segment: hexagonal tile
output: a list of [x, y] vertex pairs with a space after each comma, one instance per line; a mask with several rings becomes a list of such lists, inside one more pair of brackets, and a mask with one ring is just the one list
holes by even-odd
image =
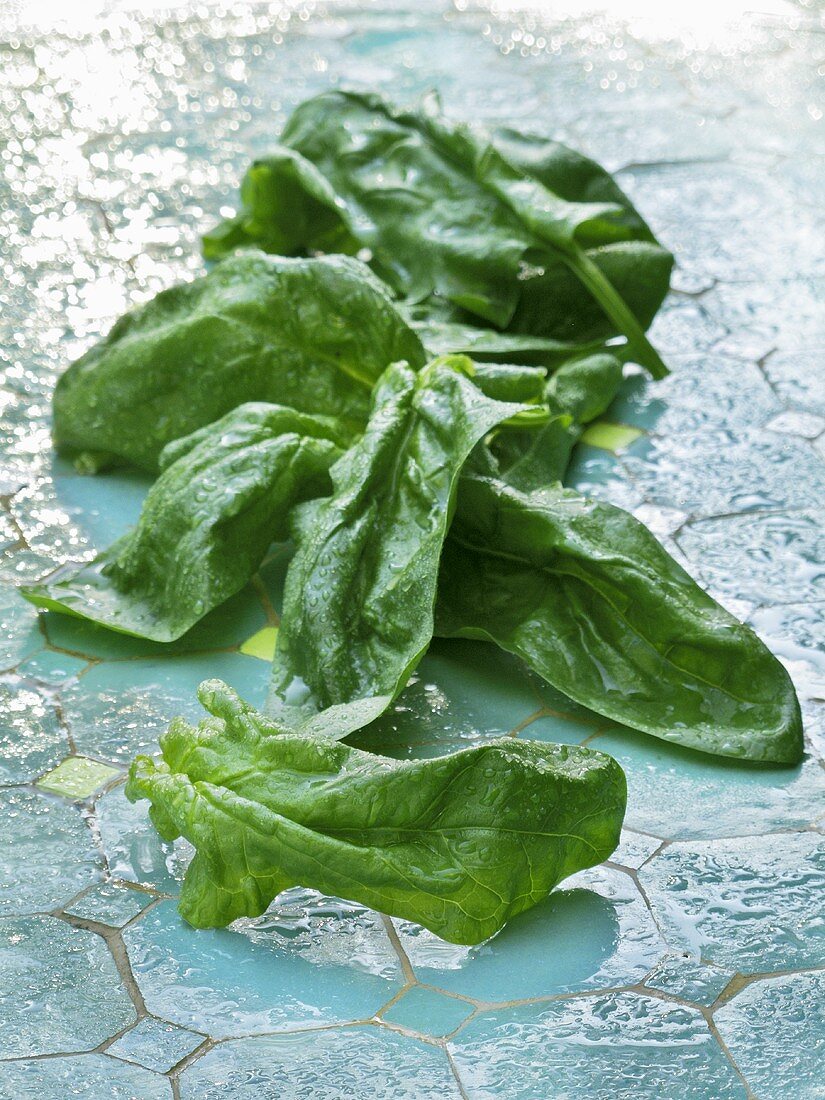
[[349, 740], [360, 748], [396, 757], [438, 755], [463, 748], [474, 741], [507, 733], [542, 706], [534, 688], [534, 682], [523, 663], [484, 642], [439, 639], [434, 641], [408, 685], [388, 712], [365, 729], [358, 732]]
[[204, 1042], [204, 1037], [152, 1017], [145, 1017], [107, 1048], [107, 1053], [118, 1058], [133, 1062], [160, 1073], [166, 1073]]
[[127, 1100], [170, 1100], [169, 1081], [137, 1066], [121, 1063], [102, 1054], [84, 1055], [4, 1063], [0, 1080], [0, 1100], [82, 1100]]
[[36, 785], [41, 789], [74, 800], [80, 800], [86, 798], [121, 774], [117, 769], [82, 756], [72, 756], [64, 760], [55, 768], [38, 780]]
[[93, 933], [74, 928], [53, 916], [0, 919], [0, 1009], [6, 1024], [0, 1037], [0, 1057], [21, 1057], [92, 1049], [136, 1019], [134, 1006], [122, 986], [115, 964], [103, 939]]
[[58, 720], [54, 705], [38, 692], [23, 684], [14, 676], [0, 683], [0, 784], [25, 783], [54, 765], [69, 751], [68, 739]]
[[193, 852], [192, 847], [182, 838], [170, 844], [162, 841], [150, 820], [146, 803], [131, 803], [126, 799], [123, 785], [118, 785], [101, 796], [96, 802], [95, 815], [103, 848], [110, 872], [114, 878], [142, 884], [167, 894], [176, 895]]
[[18, 667], [18, 672], [27, 678], [51, 686], [60, 686], [70, 679], [74, 678], [86, 667], [87, 663], [84, 659], [75, 657], [49, 649], [43, 649], [22, 662]]
[[710, 1007], [716, 1000], [734, 976], [732, 972], [721, 968], [706, 966], [689, 957], [674, 955], [663, 960], [644, 984], [648, 987], [705, 1007]]
[[43, 646], [44, 638], [39, 628], [37, 613], [33, 607], [21, 598], [14, 588], [0, 586], [0, 669], [4, 671], [13, 668], [23, 659]]
[[475, 1100], [494, 1100], [505, 1095], [508, 1100], [536, 1100], [538, 1096], [557, 1095], [568, 1100], [656, 1100], [669, 1096], [681, 1100], [745, 1100], [746, 1093], [741, 1081], [717, 1044], [699, 1011], [630, 992], [497, 1010], [475, 1018], [449, 1043], [465, 1092]]
[[[286, 927], [281, 934], [274, 922], [271, 931], [248, 934], [237, 930], [195, 930], [181, 921], [174, 902], [163, 902], [123, 932], [133, 970], [150, 1011], [167, 1020], [215, 1036], [226, 1037], [358, 1020], [370, 1017], [400, 989], [400, 970], [380, 922], [369, 913], [304, 919], [304, 928]], [[379, 973], [375, 973], [374, 943], [363, 949], [363, 940], [379, 940]]]
[[268, 685], [267, 670], [259, 663], [236, 653], [221, 652], [161, 659], [104, 662], [94, 667], [76, 683], [70, 685], [62, 693], [64, 713], [78, 751], [128, 763], [138, 752], [157, 751], [157, 738], [174, 716], [181, 715], [196, 723], [204, 714], [196, 696], [197, 687], [205, 679], [216, 677], [225, 680], [251, 702], [262, 706]]
[[70, 904], [64, 907], [65, 912], [81, 918], [98, 922], [114, 928], [121, 928], [136, 916], [154, 900], [152, 894], [108, 882], [95, 885]]
[[714, 596], [724, 602], [727, 596], [749, 600], [756, 604], [825, 601], [825, 571], [821, 564], [825, 556], [825, 511], [807, 510], [793, 513], [769, 513], [715, 518], [689, 524], [677, 536], [678, 543], [693, 565], [693, 573]]
[[437, 991], [420, 986], [414, 986], [389, 1008], [381, 1012], [381, 1018], [389, 1022], [423, 1034], [438, 1037], [444, 1036], [455, 1030], [474, 1010], [474, 1006], [468, 1002], [447, 996]]
[[626, 773], [628, 785], [628, 803], [625, 821], [629, 828], [667, 839], [711, 838], [721, 836], [756, 835], [810, 823], [822, 814], [825, 782], [819, 762], [809, 757], [796, 767], [776, 767], [726, 759], [686, 749], [623, 727], [598, 735], [589, 745], [616, 758]]
[[715, 1013], [714, 1020], [719, 1032], [755, 1095], [766, 1100], [799, 1100], [818, 1097], [823, 1093], [822, 1070], [825, 1053], [825, 972], [785, 976], [756, 982], [748, 986]]
[[825, 888], [825, 838], [814, 833], [784, 834], [771, 836], [674, 843], [639, 870], [639, 877], [670, 946], [742, 973], [774, 971], [821, 965], [823, 957], [822, 895]]
[[222, 1044], [199, 1059], [181, 1077], [181, 1100], [281, 1100], [286, 1096], [323, 1096], [325, 1100], [350, 1100], [354, 1097], [390, 1096], [397, 1100], [459, 1100], [460, 1093], [444, 1052], [401, 1035], [374, 1027], [357, 1027], [338, 1030], [237, 1040]]
[[102, 870], [99, 856], [94, 847], [91, 833], [75, 807], [38, 793], [23, 789], [0, 790], [0, 835], [14, 837], [14, 843], [0, 848], [0, 915], [28, 913], [51, 910], [68, 901], [82, 889], [99, 878]]
[[806, 508], [825, 493], [825, 467], [806, 443], [765, 432], [744, 429], [735, 431], [717, 430], [641, 440], [623, 458], [623, 462], [647, 499], [658, 504], [677, 508], [698, 516], [781, 508], [789, 509]]

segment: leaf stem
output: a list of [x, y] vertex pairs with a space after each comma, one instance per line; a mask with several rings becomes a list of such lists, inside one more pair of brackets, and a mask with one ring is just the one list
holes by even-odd
[[569, 251], [563, 250], [562, 255], [566, 263], [600, 304], [609, 318], [626, 337], [640, 365], [644, 366], [655, 380], [662, 379], [670, 373], [656, 350], [650, 342], [634, 314], [609, 280], [594, 261], [578, 245]]

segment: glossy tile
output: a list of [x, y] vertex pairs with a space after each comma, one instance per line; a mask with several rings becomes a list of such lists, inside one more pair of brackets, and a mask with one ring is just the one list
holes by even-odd
[[114, 1057], [143, 1066], [159, 1073], [166, 1073], [204, 1042], [204, 1037], [151, 1017], [145, 1017], [107, 1048], [107, 1053]]
[[714, 1021], [732, 1056], [750, 1084], [755, 1094], [768, 1100], [799, 1100], [803, 1097], [814, 1097], [822, 1091], [821, 1072], [825, 1051], [825, 974], [820, 972], [786, 976], [758, 981], [748, 986], [715, 1013]]
[[677, 541], [689, 559], [697, 576], [715, 597], [723, 601], [729, 596], [761, 603], [825, 602], [825, 571], [821, 564], [825, 557], [825, 514], [814, 510], [804, 510], [792, 513], [770, 512], [760, 514], [729, 516], [690, 523], [677, 535]]
[[170, 1082], [162, 1077], [136, 1066], [120, 1062], [103, 1054], [88, 1054], [44, 1060], [26, 1060], [4, 1064], [0, 1077], [0, 1100], [99, 1100], [103, 1096], [110, 1100], [171, 1100]]
[[336, 1030], [238, 1040], [223, 1044], [199, 1059], [181, 1078], [181, 1100], [282, 1100], [286, 1097], [324, 1096], [325, 1100], [349, 1100], [353, 1097], [390, 1097], [407, 1100], [459, 1100], [461, 1095], [443, 1051], [389, 1031], [373, 1027], [356, 1027]]
[[458, 750], [484, 738], [506, 734], [540, 709], [541, 703], [535, 692], [533, 680], [521, 662], [500, 651], [490, 643], [459, 640], [436, 639], [414, 675], [394, 705], [386, 714], [349, 740], [358, 747], [396, 757], [436, 755]]
[[795, 768], [745, 763], [694, 751], [627, 729], [618, 728], [597, 736], [588, 746], [612, 755], [627, 773], [628, 805], [625, 822], [629, 828], [667, 839], [707, 838], [759, 834], [809, 824], [823, 813], [823, 774], [818, 761], [809, 756]]
[[644, 984], [649, 988], [658, 990], [672, 996], [705, 1007], [710, 1007], [729, 984], [734, 975], [731, 971], [698, 963], [695, 959], [681, 955], [673, 955], [664, 959]]
[[541, 904], [511, 920], [497, 936], [474, 948], [449, 944], [413, 924], [397, 921], [402, 944], [419, 981], [484, 1002], [494, 1003], [557, 995], [562, 993], [629, 985], [641, 981], [667, 950], [632, 878], [620, 871], [600, 867], [571, 876]]
[[0, 1057], [6, 1058], [91, 1050], [136, 1019], [134, 1006], [122, 986], [115, 964], [103, 939], [93, 933], [74, 928], [49, 915], [0, 919], [0, 1011], [6, 1024], [0, 1034]]
[[78, 751], [116, 761], [128, 762], [139, 752], [157, 752], [157, 738], [175, 716], [182, 715], [194, 723], [205, 715], [196, 698], [197, 687], [205, 679], [222, 678], [251, 701], [262, 706], [268, 678], [261, 674], [261, 664], [237, 653], [222, 653], [160, 659], [104, 662], [95, 666], [75, 684], [71, 684], [63, 693], [64, 714]]
[[41, 789], [70, 799], [77, 800], [88, 798], [97, 790], [106, 785], [122, 773], [117, 769], [82, 756], [73, 756], [64, 760], [55, 768], [39, 779], [36, 785]]
[[414, 986], [389, 1008], [381, 1013], [381, 1019], [425, 1035], [443, 1037], [456, 1029], [474, 1011], [474, 1006], [470, 1003], [446, 996], [438, 991], [418, 986]]
[[[182, 921], [173, 902], [163, 902], [123, 933], [135, 977], [151, 1012], [174, 1023], [220, 1037], [303, 1028], [368, 1019], [401, 988], [400, 969], [378, 918], [363, 911], [339, 916], [305, 916], [304, 926], [279, 932], [275, 926], [269, 933], [233, 929], [196, 931]], [[363, 947], [363, 940], [378, 940], [378, 945]], [[376, 970], [374, 955], [377, 948], [381, 960]]]
[[51, 910], [70, 900], [82, 889], [100, 878], [101, 862], [90, 831], [77, 808], [54, 797], [21, 788], [0, 790], [0, 836], [13, 837], [15, 841], [0, 848], [0, 915], [33, 913]]
[[825, 950], [820, 900], [825, 882], [825, 838], [815, 833], [788, 833], [772, 836], [674, 843], [641, 869], [638, 876], [671, 948], [741, 973], [761, 973], [822, 965]]
[[87, 663], [84, 659], [75, 657], [48, 648], [41, 650], [28, 658], [18, 666], [19, 674], [29, 679], [54, 687], [58, 687], [79, 674], [86, 668]]
[[45, 640], [38, 627], [38, 617], [35, 609], [20, 597], [13, 587], [5, 583], [0, 585], [0, 667], [3, 671], [13, 668], [22, 660], [42, 648]]
[[746, 1092], [735, 1071], [715, 1041], [698, 1010], [633, 993], [621, 993], [498, 1010], [476, 1018], [451, 1041], [450, 1048], [467, 1095], [476, 1100], [529, 1100], [553, 1094], [572, 1100], [655, 1100], [678, 1096], [680, 1100], [745, 1100]]
[[806, 442], [765, 432], [743, 429], [706, 431], [639, 440], [622, 459], [636, 484], [650, 501], [701, 516], [783, 509], [804, 509], [825, 490], [825, 464], [815, 455]]
[[70, 904], [64, 907], [65, 911], [72, 915], [104, 924], [111, 927], [120, 928], [139, 914], [153, 899], [152, 895], [142, 891], [122, 886], [112, 882], [105, 882], [94, 886]]
[[31, 781], [41, 773], [54, 766], [66, 755], [69, 749], [68, 739], [58, 720], [56, 709], [53, 702], [14, 677], [0, 681], [0, 785]]
[[172, 844], [162, 841], [149, 820], [145, 803], [132, 804], [126, 799], [123, 785], [118, 785], [96, 800], [95, 816], [109, 871], [114, 878], [141, 884], [167, 894], [177, 895], [186, 867], [191, 859], [192, 849], [185, 841], [179, 839]]

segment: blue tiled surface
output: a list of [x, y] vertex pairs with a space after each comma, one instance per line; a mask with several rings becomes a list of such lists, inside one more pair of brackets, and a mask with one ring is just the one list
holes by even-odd
[[[821, 23], [806, 0], [773, 0], [768, 15], [744, 15], [746, 2], [664, 8], [610, 0], [608, 15], [564, 15], [576, 6], [436, 0], [176, 6], [77, 0], [69, 32], [57, 5], [11, 2], [0, 10], [0, 835], [14, 838], [0, 853], [0, 1099], [293, 1100], [304, 1097], [499, 1100], [815, 1100], [822, 1095], [825, 686], [825, 342], [822, 180]], [[276, 618], [286, 558], [281, 552], [246, 590], [170, 648], [126, 638], [63, 616], [37, 615], [10, 587], [108, 543], [136, 519], [147, 480], [122, 472], [84, 479], [49, 451], [49, 398], [57, 374], [131, 303], [201, 269], [196, 235], [229, 202], [248, 158], [265, 152], [293, 103], [342, 79], [376, 85], [404, 100], [436, 84], [452, 114], [536, 129], [575, 143], [611, 167], [679, 261], [672, 294], [652, 330], [674, 373], [657, 386], [632, 373], [605, 420], [643, 429], [643, 437], [618, 453], [581, 445], [572, 472], [581, 488], [636, 512], [724, 605], [750, 621], [789, 668], [801, 696], [810, 751], [798, 769], [746, 768], [668, 746], [599, 719], [480, 643], [436, 643], [394, 711], [358, 738], [362, 746], [399, 755], [434, 755], [494, 734], [593, 744], [616, 755], [628, 773], [629, 809], [621, 844], [608, 865], [577, 876], [490, 942], [471, 949], [446, 944], [419, 928], [307, 890], [288, 891], [264, 917], [220, 932], [194, 932], [178, 918], [174, 901], [191, 849], [162, 843], [119, 783], [77, 804], [35, 788], [35, 781], [75, 754], [118, 767], [148, 749], [173, 713], [198, 714], [193, 690], [204, 676], [221, 675], [252, 700], [263, 701], [267, 667], [239, 647]]]

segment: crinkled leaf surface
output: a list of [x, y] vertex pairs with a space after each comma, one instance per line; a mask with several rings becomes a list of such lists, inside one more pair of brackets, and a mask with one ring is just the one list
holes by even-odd
[[[433, 105], [418, 111], [397, 110], [375, 95], [331, 90], [299, 105], [281, 134], [281, 144], [305, 159], [299, 173], [294, 160], [285, 183], [283, 151], [253, 164], [243, 190], [244, 207], [238, 217], [205, 239], [206, 251], [213, 256], [245, 240], [271, 248], [270, 239], [297, 252], [323, 248], [336, 216], [338, 247], [364, 246], [370, 250], [372, 267], [405, 298], [418, 303], [436, 296], [475, 317], [477, 323], [537, 336], [580, 342], [624, 332], [635, 346], [638, 358], [658, 376], [666, 370], [643, 335], [667, 291], [672, 257], [657, 244], [628, 201], [597, 165], [550, 142], [543, 157], [512, 135], [491, 136], [465, 126], [448, 124]], [[303, 241], [272, 228], [288, 223], [290, 209], [296, 209], [296, 222], [309, 230]], [[309, 211], [320, 205], [318, 238]], [[297, 177], [305, 181], [303, 197], [295, 193]]]
[[58, 383], [54, 401], [54, 441], [61, 448], [107, 455], [154, 471], [164, 445], [213, 421], [243, 402], [272, 402], [317, 415], [337, 417], [343, 429], [361, 431], [369, 411], [372, 387], [388, 363], [406, 359], [414, 368], [424, 364], [423, 348], [368, 268], [356, 260], [339, 256], [316, 259], [285, 259], [250, 251], [231, 257], [194, 282], [170, 288], [122, 318], [107, 336], [67, 370]]
[[332, 469], [333, 494], [296, 509], [296, 552], [288, 570], [269, 708], [291, 724], [309, 720], [341, 737], [378, 716], [401, 689], [431, 640], [439, 557], [451, 517], [456, 481], [471, 450], [496, 424], [524, 410], [523, 406], [488, 399], [471, 381], [472, 362], [460, 356], [432, 362], [416, 375], [402, 364], [388, 368], [376, 390], [373, 411], [365, 434]]
[[137, 527], [89, 564], [61, 570], [55, 578], [21, 590], [37, 606], [82, 617], [122, 632], [163, 642], [177, 639], [209, 611], [240, 590], [260, 564], [271, 542], [288, 537], [287, 519], [293, 505], [331, 491], [328, 470], [341, 454], [343, 440], [334, 423], [278, 406], [254, 403], [242, 405], [207, 427], [169, 445], [160, 457], [164, 471], [149, 491]]
[[152, 819], [166, 840], [183, 834], [197, 850], [181, 891], [180, 911], [196, 927], [224, 926], [236, 918], [261, 914], [280, 891], [298, 883], [421, 924], [450, 942], [473, 944], [494, 935], [508, 919], [538, 903], [563, 877], [608, 858], [617, 844], [626, 801], [625, 776], [612, 757], [587, 749], [502, 738], [441, 758], [403, 762], [367, 753], [338, 742], [284, 730], [253, 710], [219, 681], [202, 684], [199, 699], [212, 716], [195, 728], [178, 718], [161, 739], [162, 763], [141, 756], [133, 763], [127, 788], [129, 799], [150, 798]]
[[436, 630], [439, 634], [485, 638], [520, 656], [545, 679], [573, 699], [608, 718], [673, 742], [723, 756], [793, 764], [802, 757], [802, 734], [799, 706], [789, 675], [755, 635], [712, 600], [663, 549], [643, 525], [613, 505], [589, 501], [573, 490], [553, 489], [523, 493], [489, 477], [466, 476], [461, 479], [454, 524], [442, 558]]

